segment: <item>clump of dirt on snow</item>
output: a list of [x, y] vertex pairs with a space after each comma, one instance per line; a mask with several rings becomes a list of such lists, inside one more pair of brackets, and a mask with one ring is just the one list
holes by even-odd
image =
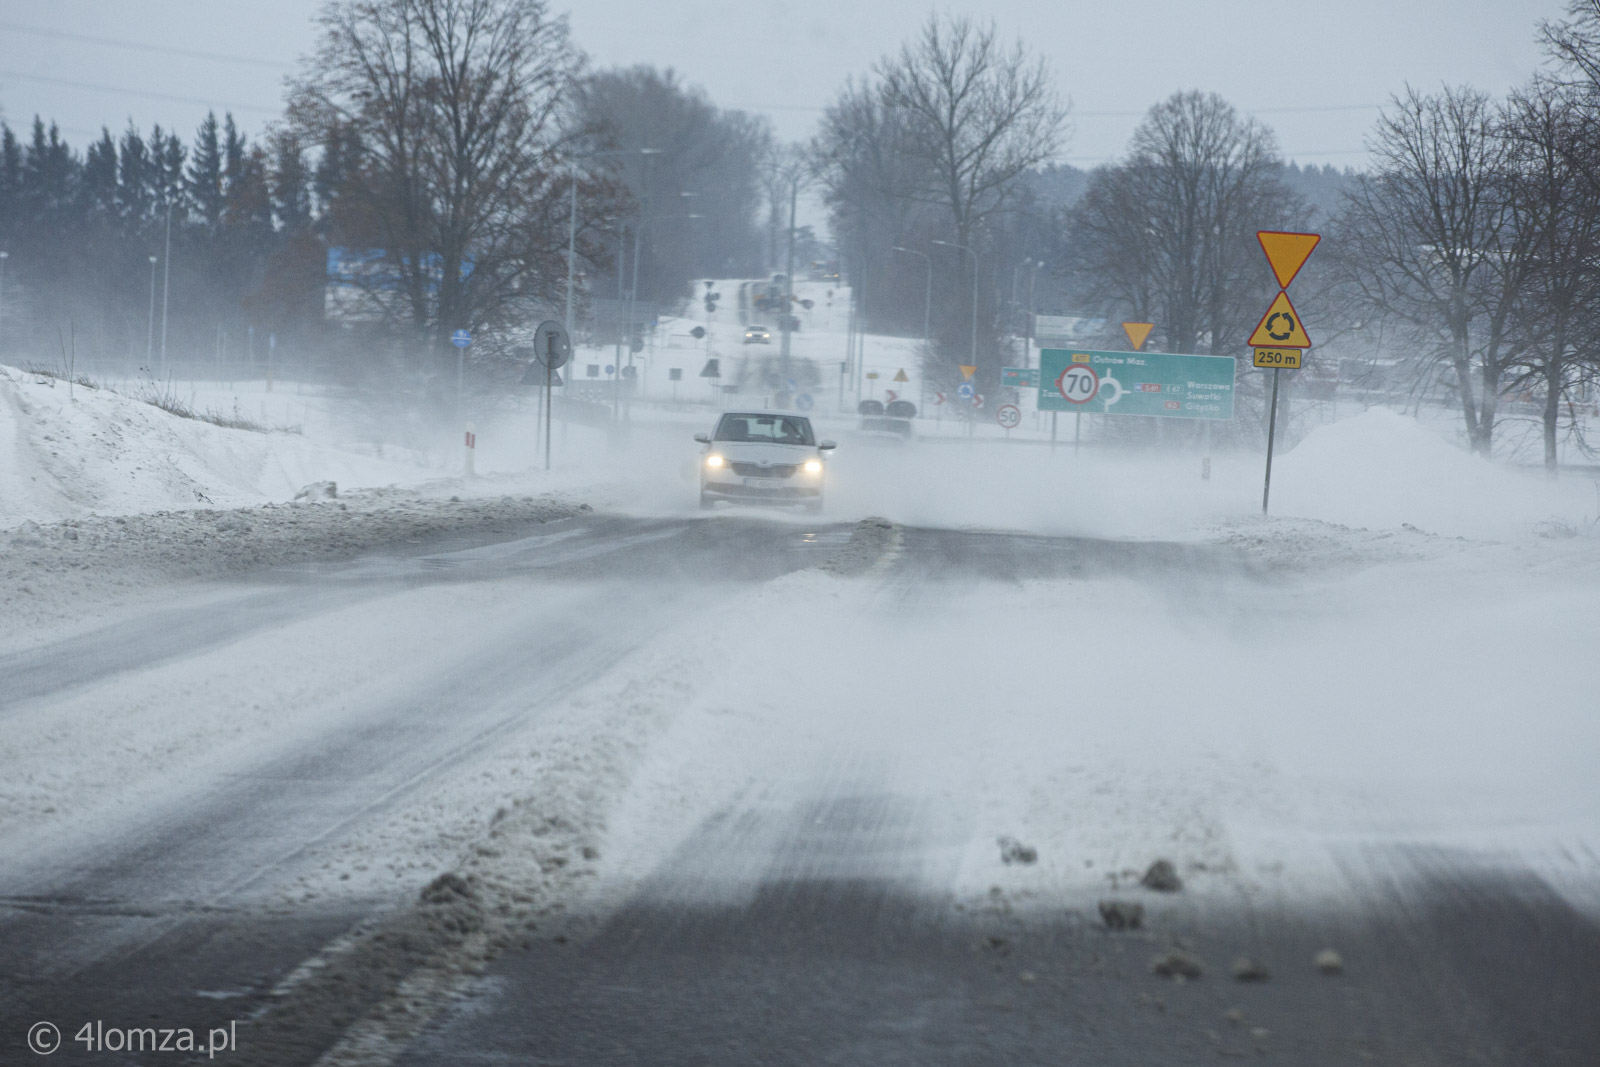
[[821, 571], [841, 577], [851, 577], [866, 574], [887, 563], [900, 548], [903, 536], [901, 528], [890, 520], [879, 517], [870, 517], [857, 522], [849, 541], [819, 566]]

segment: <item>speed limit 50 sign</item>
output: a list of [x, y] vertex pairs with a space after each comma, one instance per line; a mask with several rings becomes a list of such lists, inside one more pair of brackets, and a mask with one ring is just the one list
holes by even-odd
[[1004, 429], [1009, 430], [1018, 426], [1022, 418], [1020, 409], [1016, 405], [1007, 404], [999, 407], [996, 413], [997, 422]]

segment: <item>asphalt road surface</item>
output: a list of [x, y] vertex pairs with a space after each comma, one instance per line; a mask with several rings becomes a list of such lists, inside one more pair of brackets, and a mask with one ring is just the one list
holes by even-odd
[[[1084, 907], [1014, 907], [1001, 893], [977, 909], [935, 889], [952, 826], [906, 803], [865, 766], [849, 768], [803, 793], [718, 810], [619, 905], [587, 922], [579, 915], [501, 953], [446, 1009], [420, 1021], [398, 1061], [405, 1064], [1185, 1064], [1237, 1057], [1286, 1064], [1600, 1064], [1600, 930], [1537, 877], [1446, 851], [1352, 844], [1342, 859], [1372, 887], [1365, 900], [1333, 910], [1237, 905], [1180, 915], [1158, 931], [1109, 932]], [[510, 541], [421, 545], [336, 566], [305, 567], [209, 585], [206, 598], [0, 660], [0, 724], [104, 685], [129, 685], [156, 674], [281, 654], [286, 633], [309, 646], [339, 640], [352, 612], [373, 611], [399, 628], [441, 585], [487, 583], [518, 596], [514, 626], [420, 652], [406, 681], [355, 678], [337, 716], [223, 771], [199, 767], [103, 833], [18, 841], [0, 868], [0, 1063], [32, 1062], [25, 1039], [35, 1021], [56, 1020], [69, 1039], [48, 1062], [181, 1063], [173, 1053], [86, 1052], [70, 1040], [79, 1023], [199, 1029], [240, 1024], [236, 1062], [311, 1064], [345, 1039], [349, 1028], [411, 976], [403, 966], [350, 976], [350, 997], [284, 1007], [284, 981], [356, 927], [382, 921], [382, 902], [264, 911], [254, 904], [270, 886], [292, 885], [312, 846], [339, 839], [612, 669], [662, 628], [713, 615], [723, 597], [826, 559], [850, 537], [850, 527], [737, 516], [649, 519], [596, 515], [544, 525]], [[1081, 574], [1120, 575], [1177, 599], [1202, 598], [1215, 583], [1272, 581], [1220, 548], [908, 529], [892, 562], [869, 577], [912, 610], [937, 610], [939, 586]], [[1205, 974], [1185, 983], [1152, 977], [1150, 957], [1176, 947], [1205, 962]], [[1241, 950], [1268, 963], [1269, 981], [1236, 983], [1227, 969]], [[1350, 961], [1340, 976], [1318, 973], [1309, 960], [1332, 944]], [[744, 888], [733, 896], [700, 890], [735, 866]]]

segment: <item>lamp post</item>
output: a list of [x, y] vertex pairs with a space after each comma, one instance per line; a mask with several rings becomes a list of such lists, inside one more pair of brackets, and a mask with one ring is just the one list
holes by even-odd
[[932, 273], [931, 258], [928, 254], [900, 246], [892, 246], [892, 250], [903, 253], [918, 256], [924, 259], [927, 273], [925, 296], [924, 339], [925, 345], [931, 342], [930, 324], [931, 320], [931, 295]]
[[3, 341], [4, 303], [4, 274], [6, 263], [9, 257], [9, 252], [0, 250], [0, 341]]
[[573, 168], [571, 179], [569, 217], [569, 235], [565, 300], [564, 326], [569, 338], [573, 327], [573, 291], [575, 267], [575, 246], [577, 207], [577, 194], [579, 180], [577, 170]]
[[1030, 273], [1029, 298], [1026, 316], [1026, 340], [1024, 356], [1024, 368], [1028, 366], [1031, 360], [1031, 348], [1033, 341], [1033, 327], [1036, 304], [1035, 299], [1035, 289], [1038, 270], [1044, 265], [1042, 261], [1033, 261]]
[[167, 356], [168, 317], [170, 290], [170, 250], [172, 205], [169, 199], [166, 215], [166, 225], [165, 248], [162, 260], [163, 273], [162, 294], [162, 308], [161, 365], [163, 372], [166, 372]]
[[973, 287], [970, 365], [977, 366], [978, 332], [979, 257], [975, 250], [968, 246], [960, 243], [934, 240], [933, 244], [959, 249], [971, 255], [973, 262]]
[[152, 254], [147, 257], [150, 264], [150, 287], [149, 310], [147, 322], [147, 353], [146, 362], [147, 366], [152, 362], [153, 358], [155, 295], [156, 289], [156, 264], [159, 258]]

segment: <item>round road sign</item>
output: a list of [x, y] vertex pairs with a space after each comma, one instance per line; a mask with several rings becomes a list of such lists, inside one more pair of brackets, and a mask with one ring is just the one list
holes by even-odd
[[561, 368], [569, 361], [571, 354], [570, 340], [562, 324], [551, 320], [541, 322], [536, 331], [534, 341], [534, 349], [535, 357], [540, 364], [552, 370]]
[[1098, 374], [1088, 364], [1072, 364], [1065, 369], [1056, 381], [1056, 387], [1061, 396], [1068, 402], [1074, 404], [1088, 404], [1098, 394], [1100, 383]]
[[814, 405], [814, 398], [809, 394], [800, 394], [795, 399], [796, 408], [801, 411], [808, 411], [812, 409]]
[[969, 399], [973, 397], [975, 393], [974, 387], [969, 383], [964, 383], [957, 388], [958, 396], [964, 399]]
[[471, 342], [471, 336], [468, 330], [462, 329], [457, 329], [451, 336], [451, 343], [456, 347], [461, 348], [465, 348], [469, 346]]
[[1019, 408], [1014, 405], [1006, 404], [997, 409], [996, 418], [1000, 426], [1008, 430], [1019, 426], [1022, 416]]

